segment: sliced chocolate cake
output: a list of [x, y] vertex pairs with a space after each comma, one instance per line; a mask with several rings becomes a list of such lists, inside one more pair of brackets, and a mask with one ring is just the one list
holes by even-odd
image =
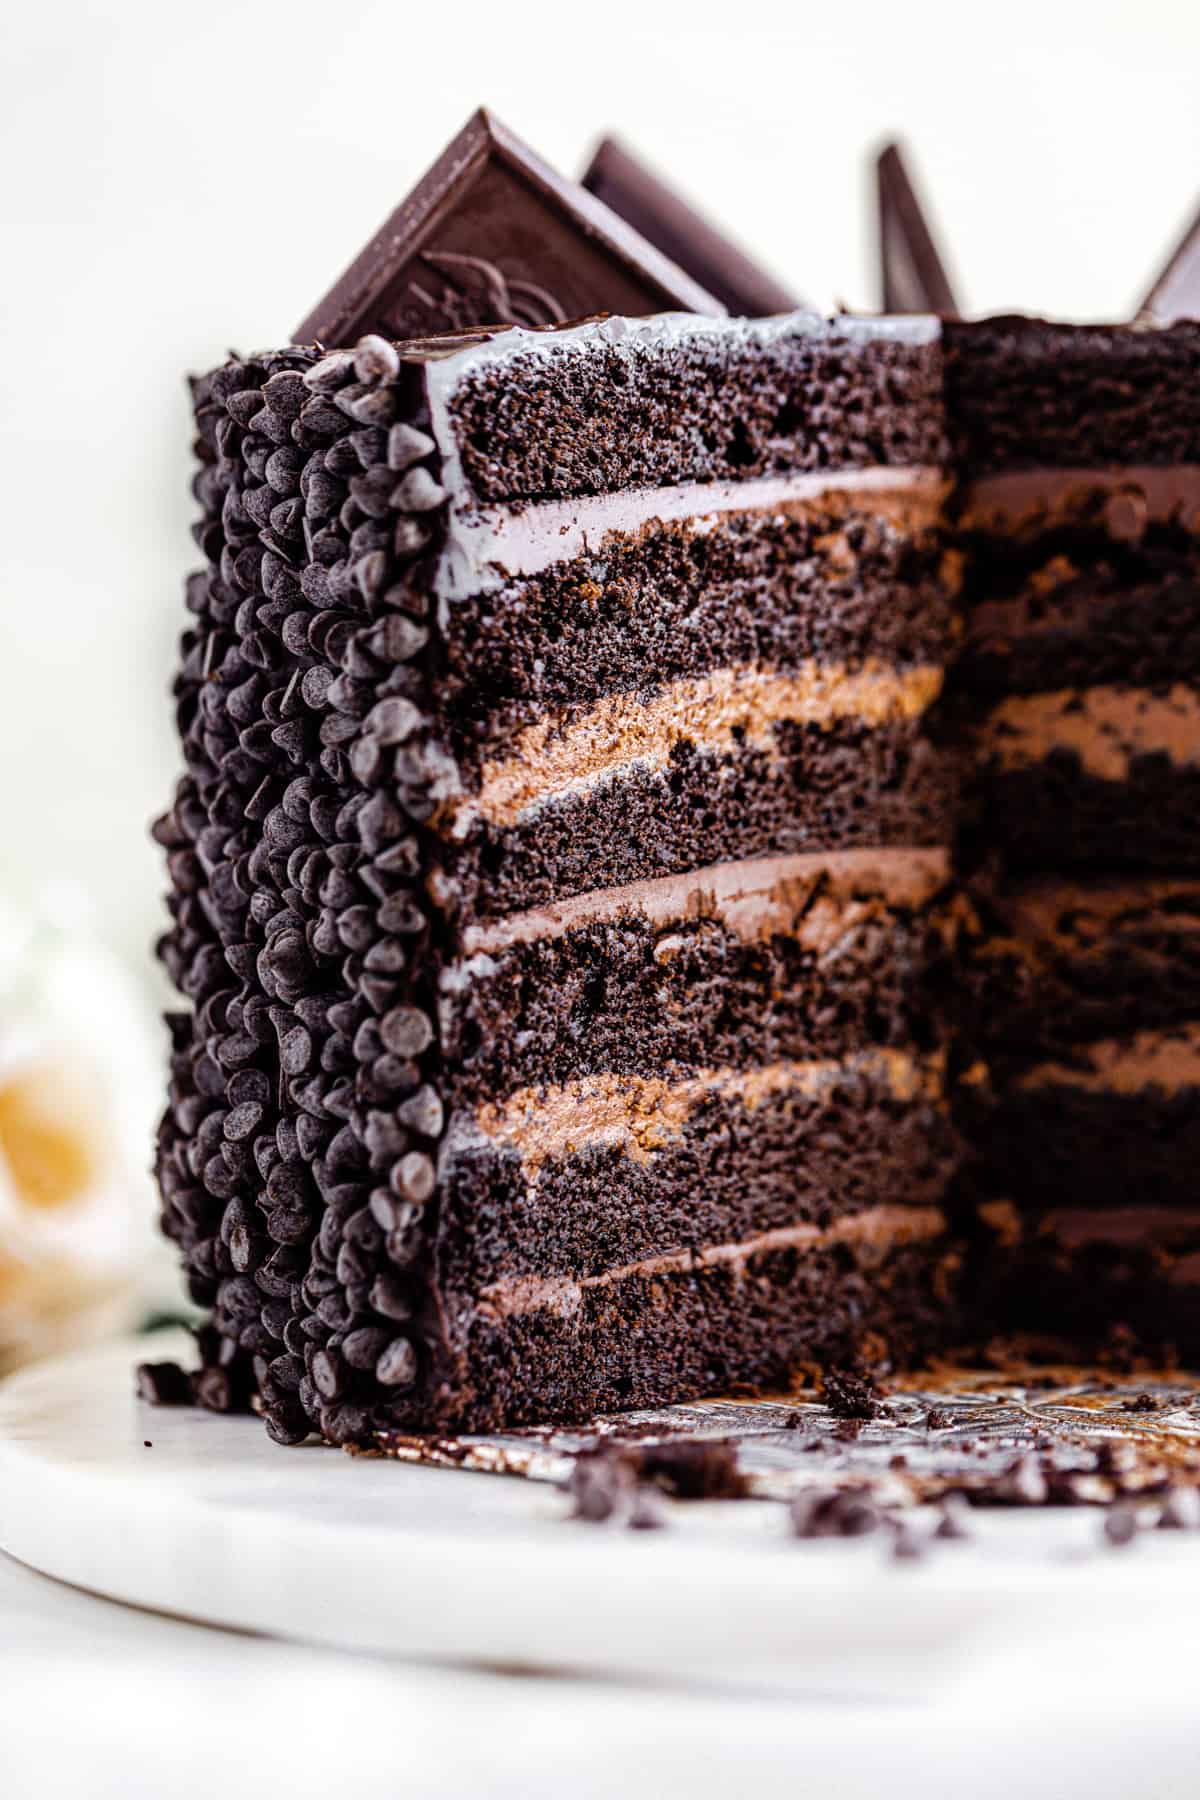
[[[986, 931], [974, 1045], [987, 1067], [965, 1091], [980, 1183], [1018, 1271], [1009, 1296], [1020, 1319], [1047, 1328], [1122, 1321], [1200, 1352], [1200, 987], [1196, 984], [1200, 874], [1200, 324], [1161, 329], [1077, 327], [1004, 319], [946, 328], [950, 416], [965, 480], [956, 508], [965, 558], [966, 640], [954, 679], [956, 702], [978, 751], [978, 812], [965, 841]], [[1043, 1288], [1053, 1278], [1059, 1291], [1049, 1306]]]
[[[570, 309], [721, 305], [638, 235], [637, 223], [673, 248], [693, 216], [623, 154], [596, 165], [627, 220], [559, 178], [481, 113], [308, 321], [325, 343], [233, 360], [195, 384], [203, 572], [192, 580], [177, 699], [187, 770], [159, 836], [168, 849], [173, 921], [162, 956], [192, 1010], [176, 1015], [170, 1101], [157, 1152], [165, 1219], [209, 1324], [195, 1394], [211, 1407], [256, 1403], [279, 1441], [369, 1442], [379, 1429], [483, 1428], [776, 1385], [816, 1365], [897, 1366], [1000, 1324], [1092, 1346], [1116, 1323], [1200, 1358], [1200, 323], [1183, 320], [1196, 259], [1185, 243], [1137, 327], [1068, 327], [1027, 319], [653, 316], [562, 322]], [[886, 276], [897, 304], [954, 305], [905, 167], [893, 150], [879, 168]], [[763, 294], [763, 277], [706, 226], [688, 264], [725, 297]]]
[[391, 346], [376, 338], [329, 357], [298, 350], [226, 365], [196, 386], [208, 571], [194, 584], [179, 711], [190, 768], [168, 823], [177, 922], [165, 955], [196, 1014], [178, 1021], [173, 1098], [159, 1150], [168, 1229], [184, 1247], [193, 1296], [213, 1308], [218, 1362], [235, 1388], [255, 1386], [277, 1437], [359, 1438], [381, 1423], [427, 1426], [555, 1417], [786, 1378], [799, 1362], [912, 1359], [943, 1333], [954, 1267], [941, 1202], [957, 1154], [944, 1097], [948, 850], [957, 809], [955, 759], [930, 730], [953, 634], [957, 562], [942, 550], [942, 370], [936, 326], [793, 317], [755, 325], [677, 317]]

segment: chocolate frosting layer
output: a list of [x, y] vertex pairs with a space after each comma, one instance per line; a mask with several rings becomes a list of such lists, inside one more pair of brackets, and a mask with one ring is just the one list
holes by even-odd
[[468, 499], [453, 505], [446, 544], [435, 575], [436, 590], [443, 603], [498, 589], [511, 578], [532, 575], [589, 553], [601, 557], [614, 540], [686, 521], [697, 534], [718, 529], [722, 518], [762, 512], [831, 521], [831, 526], [865, 515], [880, 519], [897, 531], [918, 534], [937, 526], [951, 483], [939, 468], [880, 467], [769, 475], [743, 481], [695, 482], [525, 505], [480, 508]]
[[965, 487], [958, 505], [958, 525], [964, 530], [1026, 538], [1066, 526], [1097, 525], [1118, 541], [1137, 541], [1150, 523], [1171, 523], [1200, 534], [1200, 464], [1134, 464], [1122, 467], [1020, 468], [976, 478]]
[[1148, 1088], [1171, 1094], [1200, 1086], [1200, 1022], [1164, 1030], [1148, 1030], [1120, 1038], [1102, 1040], [1079, 1046], [1075, 1060], [1043, 1062], [1021, 1074], [1015, 1085], [1024, 1090], [1059, 1086], [1096, 1093], [1132, 1094]]
[[747, 943], [786, 934], [819, 947], [848, 924], [847, 910], [866, 900], [880, 901], [887, 908], [917, 909], [927, 904], [949, 880], [949, 853], [945, 848], [885, 848], [801, 853], [725, 863], [700, 870], [600, 890], [492, 923], [468, 926], [462, 937], [464, 955], [494, 954], [516, 944], [560, 936], [580, 927], [636, 913], [655, 927], [701, 919], [715, 920]]
[[812, 662], [790, 671], [744, 665], [670, 682], [648, 697], [634, 692], [609, 695], [589, 707], [570, 713], [550, 713], [518, 734], [508, 755], [485, 763], [478, 791], [443, 805], [434, 823], [448, 837], [463, 838], [478, 819], [494, 826], [510, 826], [543, 805], [578, 793], [632, 765], [662, 768], [680, 743], [720, 754], [746, 747], [774, 751], [774, 725], [788, 720], [822, 727], [850, 717], [873, 727], [917, 718], [931, 706], [943, 687], [943, 670], [928, 664], [900, 671], [870, 660], [858, 668]]
[[1008, 696], [990, 711], [975, 733], [979, 751], [1005, 769], [1026, 767], [1062, 750], [1074, 754], [1089, 774], [1115, 783], [1127, 779], [1133, 759], [1147, 755], [1164, 756], [1177, 765], [1193, 764], [1200, 756], [1200, 695], [1192, 686], [1177, 682], [1166, 694], [1115, 685]]
[[583, 1077], [560, 1085], [521, 1089], [502, 1101], [479, 1107], [467, 1130], [472, 1138], [518, 1154], [528, 1175], [534, 1179], [541, 1164], [595, 1144], [614, 1145], [635, 1161], [644, 1161], [682, 1134], [690, 1116], [710, 1093], [736, 1099], [750, 1112], [780, 1093], [815, 1094], [834, 1083], [851, 1078], [866, 1081], [901, 1103], [940, 1099], [943, 1085], [943, 1058], [939, 1052], [920, 1056], [893, 1049], [872, 1049], [844, 1058], [768, 1064], [752, 1069], [701, 1069], [677, 1078], [608, 1074]]

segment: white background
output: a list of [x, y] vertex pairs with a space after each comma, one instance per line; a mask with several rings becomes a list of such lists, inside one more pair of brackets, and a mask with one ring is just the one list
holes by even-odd
[[822, 305], [874, 303], [867, 148], [894, 128], [908, 135], [969, 306], [1125, 316], [1190, 213], [1200, 184], [1200, 7], [1195, 0], [1010, 0], [1005, 7], [865, 0], [850, 5], [678, 4], [405, 4], [405, 0], [200, 0], [26, 0], [5, 17], [0, 102], [3, 267], [0, 378], [3, 605], [0, 609], [0, 887], [33, 886], [62, 873], [87, 880], [103, 935], [147, 974], [161, 878], [144, 826], [165, 800], [176, 762], [165, 691], [181, 610], [179, 580], [190, 559], [185, 369], [283, 339], [480, 100], [564, 169], [577, 170], [596, 134], [613, 126], [806, 295]]

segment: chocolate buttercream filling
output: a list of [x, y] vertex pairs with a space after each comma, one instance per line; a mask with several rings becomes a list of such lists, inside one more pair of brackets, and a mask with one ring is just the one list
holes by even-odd
[[513, 578], [534, 575], [583, 555], [603, 555], [610, 540], [618, 538], [624, 543], [669, 524], [690, 523], [697, 534], [716, 529], [723, 517], [767, 512], [839, 523], [851, 515], [870, 514], [903, 533], [925, 532], [939, 522], [950, 484], [944, 473], [936, 468], [879, 466], [871, 468], [758, 477], [744, 482], [691, 483], [529, 505], [456, 509], [437, 575], [437, 592], [444, 603], [497, 589]]
[[777, 1096], [815, 1096], [840, 1081], [863, 1080], [902, 1103], [940, 1100], [943, 1086], [943, 1057], [937, 1052], [923, 1057], [891, 1048], [865, 1050], [845, 1058], [780, 1062], [746, 1070], [730, 1068], [702, 1069], [678, 1078], [607, 1074], [586, 1076], [560, 1084], [521, 1088], [502, 1101], [486, 1103], [477, 1110], [468, 1128], [475, 1139], [518, 1154], [526, 1175], [533, 1181], [544, 1162], [570, 1156], [585, 1148], [603, 1146], [617, 1148], [635, 1162], [644, 1162], [670, 1142], [679, 1140], [693, 1112], [710, 1094], [735, 1101], [750, 1112]]
[[1073, 1062], [1054, 1060], [1038, 1064], [1018, 1077], [1015, 1085], [1023, 1090], [1063, 1087], [1083, 1092], [1133, 1094], [1149, 1089], [1174, 1095], [1200, 1086], [1200, 1021], [1167, 1029], [1142, 1031], [1126, 1037], [1098, 1040], [1078, 1047]]
[[802, 1224], [779, 1228], [736, 1242], [713, 1244], [702, 1249], [678, 1248], [582, 1277], [527, 1275], [503, 1278], [483, 1289], [478, 1298], [478, 1312], [497, 1321], [535, 1311], [547, 1311], [567, 1320], [580, 1312], [586, 1295], [627, 1281], [693, 1274], [714, 1267], [740, 1267], [758, 1255], [787, 1250], [817, 1252], [837, 1246], [859, 1247], [878, 1254], [939, 1236], [946, 1229], [946, 1218], [940, 1207], [909, 1207], [884, 1204], [837, 1220], [825, 1227]]
[[1018, 469], [979, 477], [968, 484], [960, 497], [958, 522], [962, 529], [1026, 538], [1066, 526], [1097, 525], [1118, 541], [1138, 541], [1148, 524], [1172, 524], [1200, 534], [1200, 464], [1131, 464], [1120, 468], [1078, 467]]
[[433, 823], [448, 836], [464, 837], [477, 820], [508, 828], [548, 803], [570, 798], [633, 767], [665, 768], [678, 744], [689, 743], [702, 752], [725, 754], [747, 748], [775, 753], [775, 726], [787, 721], [825, 728], [850, 717], [872, 727], [915, 720], [931, 706], [943, 687], [943, 670], [931, 664], [896, 670], [871, 659], [858, 668], [810, 661], [790, 672], [747, 664], [671, 681], [651, 694], [614, 693], [581, 710], [551, 712], [517, 734], [508, 753], [485, 763], [477, 790], [443, 804]]
[[820, 952], [853, 925], [866, 907], [916, 910], [929, 903], [949, 879], [949, 854], [945, 848], [879, 848], [807, 852], [736, 861], [600, 890], [489, 923], [468, 926], [462, 936], [463, 955], [494, 954], [517, 944], [559, 937], [586, 926], [632, 916], [654, 927], [712, 920], [746, 943], [765, 941], [776, 935], [789, 936]]
[[1074, 753], [1087, 774], [1116, 783], [1128, 777], [1131, 764], [1138, 756], [1161, 755], [1178, 765], [1193, 764], [1200, 756], [1200, 696], [1192, 686], [1177, 682], [1164, 693], [1141, 688], [1110, 685], [1008, 696], [990, 711], [977, 729], [976, 742], [979, 752], [1007, 770], [1031, 766], [1058, 752]]

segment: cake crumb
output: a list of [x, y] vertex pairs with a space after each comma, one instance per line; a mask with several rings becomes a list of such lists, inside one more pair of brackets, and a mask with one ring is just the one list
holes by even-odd
[[883, 1409], [882, 1398], [870, 1377], [847, 1369], [831, 1369], [825, 1374], [822, 1395], [826, 1405], [835, 1418], [843, 1420], [869, 1420], [877, 1418]]

